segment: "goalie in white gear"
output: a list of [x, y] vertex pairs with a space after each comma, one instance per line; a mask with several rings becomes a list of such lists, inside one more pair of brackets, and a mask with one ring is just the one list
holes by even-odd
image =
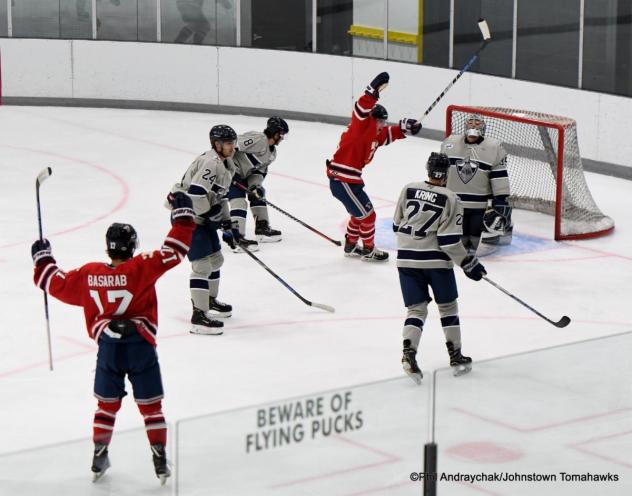
[[485, 136], [486, 124], [483, 118], [478, 114], [469, 114], [466, 119], [464, 135], [454, 134], [445, 139], [441, 146], [441, 152], [448, 156], [451, 164], [446, 187], [457, 194], [464, 207], [463, 242], [469, 253], [476, 253], [482, 236], [484, 244], [510, 244], [513, 227], [511, 219], [511, 208], [508, 202], [510, 191], [507, 163], [507, 154], [499, 140]]

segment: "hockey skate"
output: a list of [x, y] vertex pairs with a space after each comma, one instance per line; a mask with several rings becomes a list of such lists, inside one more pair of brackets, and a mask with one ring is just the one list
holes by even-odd
[[470, 372], [472, 368], [472, 358], [461, 355], [461, 348], [455, 349], [452, 342], [447, 342], [446, 345], [450, 358], [450, 365], [453, 369], [453, 376], [460, 376]]
[[388, 261], [389, 255], [387, 252], [380, 250], [374, 246], [370, 248], [363, 248], [361, 252], [361, 260], [364, 261], [377, 262]]
[[166, 451], [164, 446], [160, 444], [151, 445], [152, 455], [155, 471], [157, 477], [160, 481], [160, 485], [165, 485], [167, 479], [171, 474], [168, 464], [166, 456]]
[[403, 354], [401, 362], [404, 370], [415, 383], [419, 385], [422, 381], [423, 375], [421, 371], [418, 366], [416, 359], [416, 350], [410, 346], [410, 340], [405, 340], [404, 345]]
[[95, 443], [94, 453], [93, 458], [92, 465], [91, 469], [93, 474], [93, 483], [99, 480], [110, 466], [110, 463], [108, 453], [108, 445], [97, 443]]
[[244, 251], [241, 246], [245, 246], [245, 248], [252, 252], [255, 252], [259, 250], [259, 246], [257, 241], [252, 240], [242, 237], [239, 244], [236, 244], [234, 248], [230, 249], [235, 253], [243, 253]]
[[348, 240], [348, 236], [345, 234], [344, 256], [347, 257], [360, 257], [362, 253], [362, 249], [358, 246], [357, 241], [353, 243]]
[[191, 326], [190, 333], [204, 335], [219, 335], [223, 334], [222, 328], [224, 324], [220, 321], [208, 318], [203, 310], [194, 307], [191, 322]]
[[226, 318], [231, 317], [232, 313], [232, 305], [222, 302], [213, 297], [209, 297], [209, 311], [207, 312], [207, 316], [210, 320], [214, 317], [221, 318]]
[[257, 220], [255, 228], [255, 235], [258, 241], [263, 243], [272, 242], [278, 242], [282, 240], [282, 235], [281, 231], [271, 228], [268, 220]]

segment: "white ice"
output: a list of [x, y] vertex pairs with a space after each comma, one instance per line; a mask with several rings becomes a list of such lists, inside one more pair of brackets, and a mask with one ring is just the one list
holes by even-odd
[[[119, 434], [119, 438], [134, 437], [135, 454], [147, 474], [133, 478], [121, 453], [99, 488], [90, 484], [90, 439], [95, 402], [92, 392], [96, 347], [88, 338], [81, 310], [50, 299], [50, 317], [55, 371], [49, 372], [42, 292], [33, 285], [30, 245], [37, 235], [34, 180], [40, 169], [50, 165], [54, 174], [42, 187], [44, 233], [50, 240], [59, 265], [67, 270], [104, 257], [104, 233], [110, 222], [129, 222], [139, 230], [142, 250], [158, 248], [169, 227], [168, 213], [162, 205], [165, 195], [195, 157], [207, 148], [210, 125], [228, 122], [239, 132], [263, 129], [265, 118], [156, 111], [0, 106], [0, 272], [0, 455], [24, 451], [18, 458], [0, 456], [0, 495], [29, 490], [42, 495], [51, 485], [29, 486], [50, 457], [34, 448], [77, 440], [82, 450], [64, 450], [72, 470], [52, 475], [52, 482], [66, 494], [153, 494], [159, 490], [150, 468], [149, 452], [142, 434]], [[257, 255], [308, 299], [335, 306], [333, 316], [303, 304], [244, 254], [225, 252], [219, 298], [235, 306], [222, 337], [193, 336], [188, 333], [190, 311], [187, 262], [164, 276], [157, 285], [160, 311], [159, 352], [166, 394], [163, 410], [169, 421], [401, 376], [401, 327], [405, 316], [394, 260], [380, 266], [344, 258], [341, 250], [271, 209], [271, 225], [283, 231], [282, 243], [263, 245]], [[500, 360], [476, 369], [478, 361], [632, 330], [630, 279], [632, 264], [632, 183], [603, 175], [587, 174], [588, 183], [599, 207], [616, 221], [616, 232], [602, 239], [554, 243], [552, 217], [529, 212], [515, 212], [514, 245], [483, 260], [490, 277], [553, 319], [569, 315], [573, 323], [563, 330], [553, 327], [484, 282], [470, 281], [457, 269], [464, 353], [473, 357], [476, 367], [466, 383], [485, 392], [485, 404], [477, 404], [476, 395], [449, 396], [455, 407], [472, 413], [469, 419], [456, 419], [451, 428], [466, 435], [488, 426], [480, 418], [516, 416], [502, 400], [508, 388], [524, 388], [528, 403], [537, 407], [540, 424], [572, 422], [583, 415], [558, 398], [569, 386], [551, 387], [545, 370], [561, 370], [556, 353], [520, 369], [528, 377], [530, 366], [542, 371], [540, 386], [519, 381], [499, 386], [493, 379], [513, 376]], [[338, 240], [343, 238], [346, 211], [329, 193], [323, 163], [334, 151], [343, 126], [289, 120], [291, 130], [266, 181], [269, 200]], [[379, 150], [363, 176], [378, 214], [378, 243], [395, 255], [390, 223], [395, 199], [405, 183], [423, 178], [425, 158], [439, 143], [416, 138], [403, 140]], [[611, 414], [627, 414], [617, 432], [632, 432], [630, 376], [621, 375], [622, 362], [632, 353], [600, 346], [598, 360], [590, 368], [576, 367], [576, 388], [594, 401], [589, 416], [608, 422]], [[574, 450], [572, 456], [562, 450], [558, 459], [571, 472], [575, 463], [594, 463], [594, 471], [627, 473], [627, 486], [598, 485], [598, 494], [624, 494], [632, 482], [632, 436], [626, 434], [598, 457]], [[432, 305], [420, 348], [421, 367], [427, 371], [448, 365], [437, 309]], [[117, 417], [116, 432], [142, 427], [142, 420], [130, 396]], [[596, 427], [582, 424], [561, 445], [587, 441]], [[414, 424], [420, 424], [419, 453], [425, 440], [426, 413], [409, 412]], [[620, 390], [612, 392], [621, 401], [613, 406], [597, 392], [618, 382]], [[475, 494], [486, 489], [460, 484], [450, 494]], [[508, 443], [509, 434], [498, 428], [484, 439]], [[419, 494], [420, 484], [399, 485], [397, 494]], [[283, 494], [313, 494], [306, 483]], [[398, 469], [404, 478], [422, 466], [403, 465]], [[572, 494], [597, 494], [595, 486], [584, 485]], [[16, 471], [8, 460], [17, 460], [33, 470]], [[520, 429], [511, 432], [511, 443], [523, 444]], [[416, 386], [410, 380], [394, 383], [405, 391]], [[457, 387], [459, 379], [450, 378], [446, 387]], [[379, 494], [395, 494], [394, 486]], [[428, 389], [429, 372], [421, 389]]]

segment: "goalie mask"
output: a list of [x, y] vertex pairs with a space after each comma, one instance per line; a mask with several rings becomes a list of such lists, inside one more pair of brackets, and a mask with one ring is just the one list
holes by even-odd
[[474, 137], [479, 138], [485, 136], [486, 124], [481, 115], [479, 114], [469, 114], [465, 122], [465, 137]]

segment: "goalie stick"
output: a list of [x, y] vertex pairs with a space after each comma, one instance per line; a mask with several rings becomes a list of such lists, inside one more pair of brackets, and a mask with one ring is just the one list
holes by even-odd
[[314, 302], [308, 300], [301, 295], [285, 281], [273, 271], [269, 267], [250, 251], [246, 246], [240, 245], [243, 251], [246, 253], [269, 273], [292, 293], [304, 303], [309, 306], [319, 308], [331, 313], [334, 313], [335, 311], [334, 307], [327, 305]]
[[424, 113], [420, 120], [421, 123], [425, 118], [452, 87], [461, 77], [475, 62], [482, 51], [487, 45], [491, 38], [489, 27], [485, 19], [479, 19], [478, 26], [482, 34], [483, 40], [476, 51], [461, 70], [448, 85]]
[[[52, 169], [49, 167], [45, 167], [38, 175], [36, 179], [36, 196], [39, 232], [39, 238], [41, 242], [43, 239], [43, 233], [41, 215], [40, 188], [41, 184], [49, 177], [52, 175]], [[43, 289], [46, 324], [47, 338], [48, 349], [49, 367], [50, 371], [53, 371], [52, 350], [51, 344], [50, 325], [48, 303], [47, 292]]]
[[493, 281], [486, 276], [483, 276], [483, 279], [519, 303], [524, 306], [537, 315], [548, 322], [555, 326], [559, 328], [563, 328], [567, 326], [571, 321], [571, 320], [568, 316], [564, 316], [557, 322], [550, 319], [545, 316], [523, 301], [504, 288]]

